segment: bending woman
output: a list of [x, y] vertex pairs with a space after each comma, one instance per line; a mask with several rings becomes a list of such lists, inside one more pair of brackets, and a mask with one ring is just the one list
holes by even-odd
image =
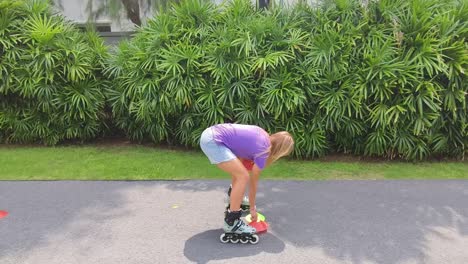
[[[248, 226], [240, 219], [242, 212], [240, 207], [242, 202], [247, 185], [249, 185], [249, 196], [250, 212], [252, 217], [252, 221], [257, 221], [257, 214], [255, 205], [256, 199], [257, 185], [261, 172], [266, 166], [270, 165], [281, 157], [289, 155], [292, 151], [294, 146], [294, 141], [291, 135], [285, 131], [280, 132], [270, 135], [263, 129], [257, 126], [237, 124], [219, 124], [208, 128], [201, 134], [200, 144], [201, 148], [212, 164], [216, 164], [220, 169], [230, 174], [232, 178], [232, 189], [230, 193], [230, 206], [225, 214], [223, 231], [241, 234], [242, 233], [256, 233], [255, 228]], [[254, 163], [250, 177], [248, 171], [240, 160], [249, 160]]]

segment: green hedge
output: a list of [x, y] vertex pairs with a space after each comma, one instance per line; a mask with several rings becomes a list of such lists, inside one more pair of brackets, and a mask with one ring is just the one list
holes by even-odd
[[103, 126], [103, 108], [105, 99], [103, 94], [105, 83], [101, 73], [108, 53], [101, 39], [93, 32], [82, 33], [70, 23], [65, 21], [61, 16], [52, 15], [48, 1], [0, 1], [0, 140], [8, 142], [40, 142], [48, 144], [55, 144], [66, 139], [74, 139], [83, 140], [92, 138], [99, 134]]
[[407, 159], [422, 159], [432, 155], [463, 156], [467, 142], [467, 79], [465, 74], [468, 58], [466, 37], [468, 9], [467, 1], [444, 0], [389, 0], [373, 1], [363, 6], [360, 1], [346, 0], [325, 1], [318, 7], [297, 5], [290, 9], [276, 9], [266, 12], [256, 11], [249, 1], [237, 0], [222, 6], [216, 6], [206, 1], [188, 0], [174, 6], [141, 28], [133, 39], [122, 43], [109, 62], [107, 72], [116, 82], [110, 99], [116, 123], [130, 138], [138, 140], [150, 139], [156, 142], [167, 141], [196, 147], [201, 132], [209, 125], [222, 122], [236, 122], [260, 125], [270, 131], [288, 130], [294, 134], [297, 144], [295, 154], [300, 157], [319, 156], [331, 151]]
[[382, 0], [378, 1], [336, 0], [323, 1], [319, 6], [296, 5], [288, 9], [256, 10], [249, 0], [235, 0], [219, 6], [200, 0], [185, 0], [160, 14], [139, 30], [133, 39], [123, 42], [109, 57], [101, 39], [93, 33], [81, 33], [59, 16], [51, 15], [46, 1], [0, 1], [0, 140], [10, 142], [42, 142], [53, 144], [68, 139], [86, 139], [99, 136], [104, 126], [104, 106], [107, 102], [112, 107], [113, 123], [133, 140], [147, 140], [196, 147], [201, 133], [207, 126], [225, 121], [260, 125], [270, 132], [289, 130], [296, 139], [295, 156], [304, 158], [322, 156], [330, 151], [391, 158], [422, 159], [437, 155], [462, 157], [466, 153], [468, 141], [467, 110], [467, 62], [468, 3], [464, 0]]

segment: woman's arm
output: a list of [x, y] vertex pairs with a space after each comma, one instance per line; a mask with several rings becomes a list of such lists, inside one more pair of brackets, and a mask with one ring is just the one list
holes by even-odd
[[259, 177], [261, 173], [261, 169], [255, 165], [254, 165], [251, 172], [249, 188], [249, 195], [250, 209], [252, 217], [252, 221], [256, 221], [257, 216], [256, 211], [256, 198], [257, 188]]

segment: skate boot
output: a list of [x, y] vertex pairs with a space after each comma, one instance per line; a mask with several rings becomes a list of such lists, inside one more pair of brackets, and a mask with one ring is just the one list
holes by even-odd
[[246, 243], [257, 244], [260, 238], [256, 234], [256, 229], [252, 227], [247, 225], [240, 217], [243, 211], [234, 211], [232, 212], [228, 210], [225, 213], [224, 225], [223, 229], [225, 233], [221, 234], [220, 239], [221, 243], [227, 243], [229, 242], [234, 243], [238, 243], [239, 241], [244, 244]]
[[[247, 196], [244, 196], [241, 203], [241, 208], [243, 212], [245, 212], [249, 211], [250, 207], [249, 200]], [[232, 188], [232, 186], [231, 184], [228, 190], [227, 194], [225, 198], [225, 207], [227, 211], [230, 207], [230, 196]]]

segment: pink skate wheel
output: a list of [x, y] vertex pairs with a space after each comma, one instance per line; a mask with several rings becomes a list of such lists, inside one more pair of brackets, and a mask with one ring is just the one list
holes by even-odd
[[3, 218], [7, 216], [9, 214], [7, 213], [9, 212], [0, 210], [0, 218]]
[[257, 222], [253, 222], [249, 223], [249, 226], [254, 227], [256, 229], [256, 233], [262, 233], [267, 231], [268, 227], [268, 223], [265, 221], [261, 221]]

